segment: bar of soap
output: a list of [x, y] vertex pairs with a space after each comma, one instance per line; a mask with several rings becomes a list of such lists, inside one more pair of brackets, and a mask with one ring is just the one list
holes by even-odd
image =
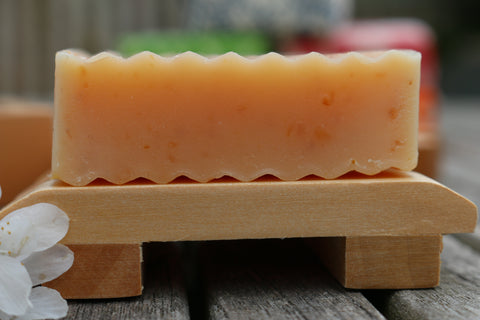
[[0, 184], [2, 196], [0, 198], [0, 207], [8, 203], [12, 200], [21, 192], [35, 181], [41, 175], [45, 173], [50, 169], [52, 144], [52, 131], [53, 109], [51, 104], [33, 101], [16, 99], [0, 98]]
[[142, 177], [157, 183], [167, 183], [182, 175], [202, 183], [226, 175], [242, 181], [251, 181], [262, 175], [271, 174], [283, 180], [296, 180], [308, 175], [332, 179], [351, 171], [372, 175], [392, 167], [410, 171], [416, 166], [420, 69], [420, 53], [412, 51], [391, 51], [327, 55], [316, 53], [287, 57], [274, 53], [253, 57], [242, 57], [232, 52], [212, 58], [189, 52], [166, 58], [145, 51], [126, 59], [106, 52], [91, 56], [68, 50], [57, 52], [56, 59], [54, 132], [52, 162], [52, 176], [74, 186], [84, 186], [98, 177], [118, 185]]

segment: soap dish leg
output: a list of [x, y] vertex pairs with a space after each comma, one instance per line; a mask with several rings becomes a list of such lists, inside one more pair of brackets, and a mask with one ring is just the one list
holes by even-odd
[[57, 290], [65, 299], [90, 299], [115, 298], [137, 296], [142, 295], [142, 248], [141, 244], [82, 244], [66, 245], [73, 251], [75, 256], [73, 266], [64, 274], [58, 278], [43, 285]]
[[344, 287], [355, 289], [397, 289], [430, 288], [439, 285], [440, 269], [440, 255], [442, 248], [442, 235], [433, 235], [431, 236], [371, 236], [349, 237], [331, 237], [310, 239], [309, 242], [320, 257], [324, 264]]

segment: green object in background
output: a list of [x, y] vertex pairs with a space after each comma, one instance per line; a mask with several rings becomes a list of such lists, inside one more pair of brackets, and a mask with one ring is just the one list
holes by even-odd
[[171, 31], [169, 32], [156, 32], [129, 34], [122, 37], [119, 42], [117, 49], [123, 56], [130, 56], [142, 51], [150, 51], [162, 55], [168, 55], [175, 54], [187, 51], [192, 51], [204, 55], [222, 54], [231, 51], [235, 52], [242, 55], [254, 55], [263, 54], [271, 51], [272, 47], [270, 39], [265, 35], [257, 33], [243, 32], [191, 32]]

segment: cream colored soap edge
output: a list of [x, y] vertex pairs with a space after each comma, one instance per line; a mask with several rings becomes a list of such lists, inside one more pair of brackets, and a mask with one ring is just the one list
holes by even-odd
[[408, 59], [415, 63], [420, 63], [421, 55], [419, 52], [412, 50], [400, 50], [396, 49], [381, 51], [364, 51], [329, 54], [323, 54], [316, 52], [298, 55], [282, 55], [275, 52], [254, 56], [242, 56], [234, 52], [229, 52], [221, 55], [209, 56], [205, 56], [189, 51], [171, 56], [162, 56], [148, 51], [144, 51], [128, 57], [124, 57], [117, 53], [112, 51], [107, 51], [92, 55], [84, 51], [76, 49], [58, 50], [55, 58], [57, 66], [61, 63], [69, 62], [83, 64], [96, 63], [103, 60], [113, 60], [124, 63], [131, 63], [138, 59], [153, 58], [158, 63], [171, 63], [176, 61], [189, 60], [195, 60], [206, 63], [214, 63], [218, 61], [235, 59], [244, 63], [263, 62], [270, 59], [281, 60], [292, 63], [297, 63], [312, 58], [317, 59], [321, 59], [326, 63], [339, 64], [348, 59], [356, 59], [364, 63], [375, 63], [387, 58], [397, 56]]

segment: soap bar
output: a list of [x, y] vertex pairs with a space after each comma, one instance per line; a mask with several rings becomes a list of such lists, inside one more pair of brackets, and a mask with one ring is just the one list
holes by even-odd
[[231, 52], [220, 56], [206, 57], [190, 52], [170, 57], [162, 57], [146, 51], [125, 59], [107, 51], [94, 56], [67, 50], [56, 54], [54, 131], [52, 162], [52, 176], [74, 186], [85, 185], [99, 177], [118, 185], [142, 177], [157, 183], [167, 183], [182, 175], [200, 182], [206, 182], [226, 175], [241, 181], [251, 181], [262, 175], [271, 174], [283, 180], [296, 180], [309, 175], [332, 179], [351, 171], [372, 175], [392, 167], [411, 171], [417, 163], [417, 147], [420, 58], [419, 52], [393, 50], [387, 51], [325, 55], [314, 53], [288, 57], [274, 53], [253, 57], [243, 57]]
[[49, 171], [51, 162], [53, 108], [51, 104], [26, 100], [12, 99], [1, 98], [0, 103], [0, 183], [1, 190], [0, 207], [8, 203], [12, 200], [22, 191], [33, 183], [41, 175]]
[[419, 114], [419, 123], [420, 135], [424, 132], [436, 132], [438, 124], [439, 94], [439, 76], [438, 57], [434, 32], [428, 24], [416, 19], [372, 19], [358, 21], [339, 25], [334, 28], [323, 38], [314, 37], [308, 39], [294, 41], [284, 49], [298, 52], [302, 49], [310, 51], [331, 52], [341, 52], [366, 50], [409, 49], [418, 51], [422, 54]]

